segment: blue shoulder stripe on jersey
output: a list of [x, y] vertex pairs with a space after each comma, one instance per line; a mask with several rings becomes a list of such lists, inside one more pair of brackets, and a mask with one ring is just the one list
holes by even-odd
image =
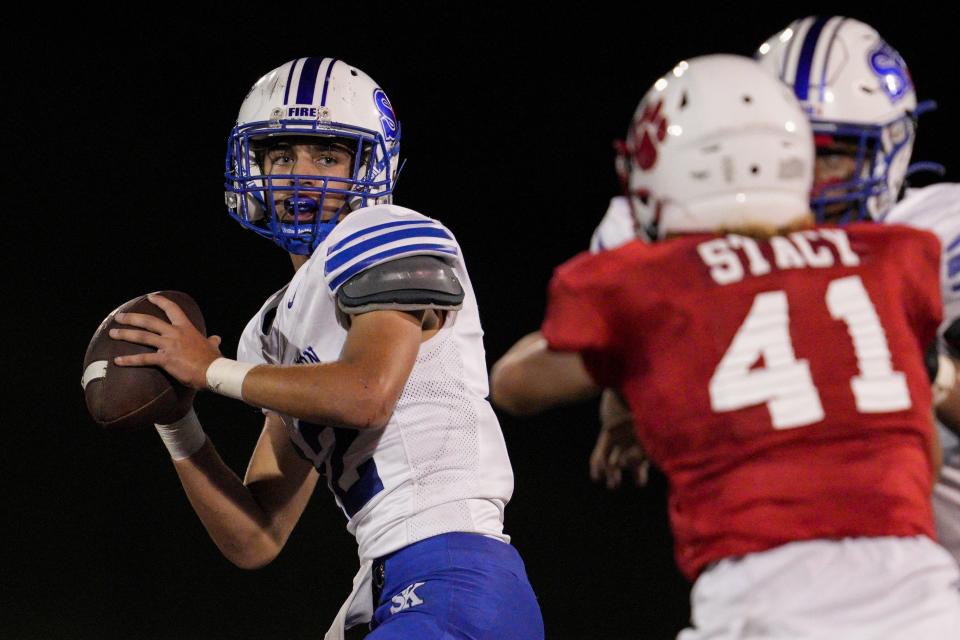
[[297, 104], [312, 104], [314, 95], [319, 68], [324, 58], [315, 57], [311, 57], [306, 59], [303, 66], [300, 77], [297, 96]]
[[418, 228], [401, 229], [373, 237], [346, 248], [337, 254], [328, 258], [325, 264], [325, 275], [328, 275], [359, 255], [380, 246], [392, 242], [409, 238], [443, 238], [452, 240], [451, 236], [441, 228], [417, 227]]
[[330, 64], [327, 69], [325, 76], [323, 89], [321, 99], [320, 105], [325, 106], [328, 89], [333, 67], [339, 61], [336, 59], [332, 59]]
[[960, 235], [953, 239], [950, 244], [946, 247], [945, 252], [950, 252], [957, 248], [960, 244]]
[[405, 253], [426, 252], [428, 251], [446, 253], [454, 256], [458, 255], [457, 248], [446, 245], [425, 243], [421, 244], [405, 245], [400, 247], [396, 247], [374, 255], [356, 263], [337, 276], [329, 285], [331, 291], [335, 291], [341, 284], [353, 276], [370, 266], [386, 259], [392, 257]]
[[[960, 255], [946, 256], [957, 249], [960, 245], [960, 236], [956, 236], [943, 250], [943, 252], [947, 258], [947, 280], [951, 280], [955, 278], [960, 271]], [[951, 291], [955, 292], [960, 291], [960, 283], [951, 283]]]
[[288, 76], [284, 96], [284, 105], [287, 105], [289, 102], [289, 94], [293, 75], [297, 65], [301, 59], [297, 59], [291, 64]]
[[817, 42], [824, 26], [830, 17], [818, 17], [807, 32], [801, 50], [798, 62], [794, 87], [794, 91], [796, 96], [799, 100], [804, 101], [808, 99], [811, 69]]
[[957, 275], [960, 271], [960, 255], [952, 256], [948, 261], [948, 278], [952, 278]]
[[346, 237], [327, 250], [328, 256], [334, 253], [347, 244], [356, 239], [365, 235], [387, 228], [399, 226], [420, 225], [428, 225], [437, 226], [434, 221], [427, 219], [404, 221], [398, 221], [380, 224], [362, 229]]
[[[791, 51], [796, 39], [795, 37], [791, 37], [788, 41], [783, 58], [779, 75], [780, 80], [792, 85], [786, 77], [786, 73]], [[795, 36], [800, 22], [800, 20], [794, 20], [788, 28], [792, 30]]]

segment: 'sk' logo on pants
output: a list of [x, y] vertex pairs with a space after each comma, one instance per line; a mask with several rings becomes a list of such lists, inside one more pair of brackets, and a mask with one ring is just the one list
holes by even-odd
[[398, 612], [423, 603], [423, 600], [416, 595], [415, 590], [424, 584], [424, 582], [417, 582], [407, 587], [400, 593], [392, 598], [394, 605], [390, 609], [390, 613], [394, 614]]

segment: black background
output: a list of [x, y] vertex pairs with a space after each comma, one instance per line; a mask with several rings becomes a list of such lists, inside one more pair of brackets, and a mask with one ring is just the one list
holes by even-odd
[[[804, 13], [852, 11], [850, 7], [793, 7], [632, 3], [630, 8], [576, 1], [573, 5], [391, 4], [225, 6], [191, 11], [152, 6], [68, 16], [54, 11], [5, 28], [5, 199], [6, 367], [2, 439], [4, 563], [0, 570], [0, 638], [320, 638], [348, 592], [356, 564], [355, 545], [327, 491], [320, 488], [279, 559], [262, 571], [244, 572], [221, 558], [187, 503], [162, 444], [152, 433], [106, 434], [87, 417], [79, 382], [86, 343], [101, 320], [117, 304], [149, 290], [178, 289], [192, 293], [230, 356], [249, 315], [291, 276], [289, 260], [277, 247], [240, 228], [224, 214], [221, 183], [226, 137], [249, 86], [263, 73], [297, 56], [340, 57], [368, 72], [387, 92], [403, 125], [402, 155], [407, 159], [396, 202], [442, 220], [456, 233], [467, 258], [484, 321], [489, 364], [540, 321], [551, 268], [585, 247], [616, 186], [610, 141], [622, 136], [638, 100], [655, 79], [683, 58], [715, 52], [750, 54], [766, 37]], [[688, 586], [674, 568], [660, 476], [641, 492], [629, 486], [612, 493], [589, 483], [586, 461], [596, 432], [595, 403], [524, 420], [501, 417], [517, 480], [505, 522], [540, 598], [549, 638], [671, 638], [688, 619]], [[956, 46], [957, 17], [940, 8], [874, 4], [850, 14], [871, 23], [907, 58], [920, 97], [938, 99], [940, 111], [923, 118], [914, 157], [947, 163], [949, 180], [958, 178], [953, 114], [960, 113]], [[196, 410], [226, 461], [241, 474], [262, 422], [255, 408], [204, 393]]]

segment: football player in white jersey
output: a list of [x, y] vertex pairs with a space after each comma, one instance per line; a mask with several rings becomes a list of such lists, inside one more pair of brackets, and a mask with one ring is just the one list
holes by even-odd
[[157, 352], [118, 360], [122, 366], [159, 365], [193, 390], [208, 389], [262, 408], [266, 423], [242, 481], [222, 462], [192, 410], [172, 425], [158, 425], [191, 504], [222, 553], [239, 567], [254, 568], [270, 562], [284, 546], [320, 476], [324, 476], [358, 541], [361, 570], [327, 637], [342, 638], [345, 629], [370, 621], [371, 638], [543, 638], [543, 620], [520, 558], [503, 531], [504, 508], [512, 494], [513, 476], [499, 424], [487, 400], [487, 377], [477, 304], [460, 248], [452, 233], [438, 221], [390, 203], [398, 172], [400, 127], [386, 93], [362, 71], [338, 59], [312, 57], [293, 60], [261, 77], [248, 93], [228, 142], [226, 196], [229, 213], [245, 227], [272, 240], [290, 254], [296, 274], [288, 285], [269, 298], [243, 331], [237, 361], [221, 357], [218, 338], [204, 339], [172, 301], [154, 297], [171, 322], [130, 313], [117, 320], [132, 327], [112, 333], [115, 338], [157, 347]]
[[[941, 292], [945, 309], [939, 344], [941, 354], [958, 355], [956, 337], [952, 347], [942, 337], [960, 315], [960, 184], [939, 184], [906, 192], [904, 199], [897, 201], [906, 180], [916, 128], [916, 119], [931, 103], [918, 103], [910, 74], [902, 57], [870, 26], [857, 20], [839, 16], [799, 18], [762, 44], [755, 56], [766, 69], [792, 88], [811, 120], [817, 149], [817, 170], [811, 206], [821, 219], [839, 222], [868, 218], [888, 224], [904, 224], [930, 230], [942, 240]], [[960, 429], [960, 388], [937, 405], [944, 465], [933, 497], [939, 541], [960, 561], [960, 449], [956, 434]]]

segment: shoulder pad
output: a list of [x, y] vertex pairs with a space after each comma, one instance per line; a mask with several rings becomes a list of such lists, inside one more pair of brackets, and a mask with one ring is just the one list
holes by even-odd
[[414, 255], [378, 264], [350, 278], [337, 291], [338, 307], [345, 313], [352, 315], [383, 309], [406, 310], [435, 309], [454, 310], [461, 308], [464, 298], [464, 291], [452, 267], [436, 256]]
[[412, 211], [389, 205], [363, 209], [349, 215], [338, 225], [318, 251], [322, 251], [324, 277], [331, 293], [335, 293], [342, 284], [360, 273], [377, 265], [413, 255], [430, 255], [454, 259], [459, 256], [458, 246], [452, 234], [437, 221]]

